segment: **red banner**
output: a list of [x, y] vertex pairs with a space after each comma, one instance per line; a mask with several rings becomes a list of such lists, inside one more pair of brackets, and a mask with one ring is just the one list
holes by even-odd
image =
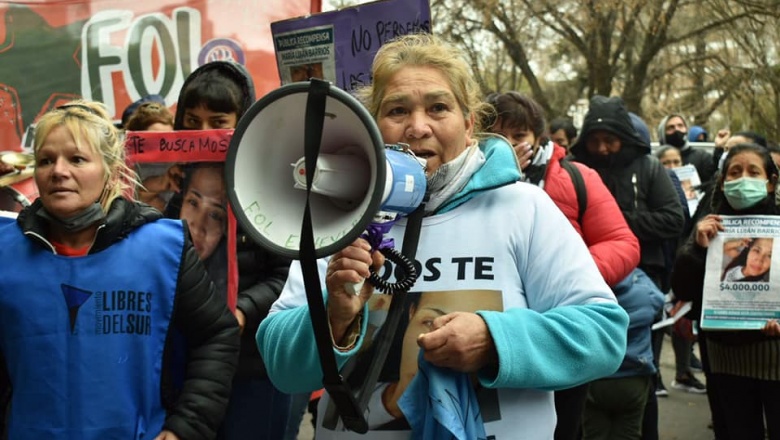
[[169, 106], [175, 105], [184, 80], [197, 67], [209, 61], [230, 59], [245, 65], [253, 76], [258, 97], [279, 86], [270, 22], [320, 11], [320, 0], [76, 0], [0, 1], [0, 132], [0, 151], [21, 149], [31, 144], [30, 126], [41, 114], [66, 101], [82, 98], [104, 102], [117, 120], [128, 105], [145, 95], [161, 94]]

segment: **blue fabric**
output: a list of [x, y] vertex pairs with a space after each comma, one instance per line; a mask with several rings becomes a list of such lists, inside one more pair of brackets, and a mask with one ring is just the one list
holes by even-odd
[[418, 358], [419, 370], [397, 403], [412, 429], [412, 438], [431, 440], [478, 440], [487, 439], [475, 391], [468, 374], [459, 372], [446, 368], [435, 367], [424, 359], [424, 353], [421, 349]]
[[701, 133], [705, 134], [705, 140], [706, 142], [706, 137], [708, 137], [708, 133], [703, 127], [696, 125], [689, 127], [688, 136], [688, 140], [691, 142], [700, 142], [696, 139]]
[[626, 353], [623, 361], [617, 372], [610, 377], [622, 377], [654, 374], [656, 370], [654, 365], [651, 338], [651, 326], [664, 304], [664, 295], [653, 282], [642, 270], [637, 268], [613, 288], [619, 304], [629, 314], [629, 322]]
[[480, 141], [479, 147], [485, 155], [486, 161], [483, 165], [472, 177], [463, 189], [452, 197], [440, 207], [437, 213], [444, 213], [452, 210], [466, 202], [482, 192], [518, 181], [522, 176], [514, 151], [509, 143], [505, 139], [495, 136], [490, 136]]
[[[8, 437], [12, 439], [132, 439], [153, 437], [161, 431], [166, 415], [161, 399], [162, 362], [164, 347], [173, 311], [174, 296], [184, 242], [182, 221], [161, 220], [143, 226], [101, 252], [79, 257], [66, 257], [57, 254], [24, 236], [16, 224], [0, 226], [0, 259], [3, 263], [4, 274], [0, 290], [0, 352], [5, 358], [14, 391], [11, 404]], [[46, 268], [47, 276], [30, 277], [29, 267]], [[154, 255], [155, 258], [129, 259], [139, 255]]]

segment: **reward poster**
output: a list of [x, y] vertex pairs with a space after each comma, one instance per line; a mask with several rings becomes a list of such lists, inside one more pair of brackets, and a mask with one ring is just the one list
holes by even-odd
[[780, 319], [780, 258], [774, 258], [775, 250], [780, 243], [780, 219], [774, 216], [722, 216], [724, 231], [718, 233], [710, 243], [707, 254], [701, 321], [701, 327], [708, 330], [729, 329], [761, 329], [768, 319]]
[[326, 80], [349, 92], [371, 82], [371, 66], [374, 56], [382, 44], [396, 37], [412, 33], [431, 33], [431, 16], [429, 0], [383, 0], [299, 18], [274, 22], [271, 26], [280, 79], [282, 84], [317, 78]]

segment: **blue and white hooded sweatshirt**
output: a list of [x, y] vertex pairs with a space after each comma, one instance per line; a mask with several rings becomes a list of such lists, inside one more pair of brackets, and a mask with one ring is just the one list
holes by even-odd
[[[479, 388], [493, 391], [494, 399], [480, 408], [487, 435], [500, 439], [552, 439], [556, 423], [552, 390], [569, 388], [616, 372], [625, 354], [628, 317], [601, 276], [582, 239], [544, 191], [534, 185], [518, 182], [520, 174], [514, 152], [505, 140], [489, 138], [479, 143], [486, 160], [461, 192], [455, 195], [434, 214], [424, 218], [416, 257], [422, 268], [413, 292], [450, 292], [454, 295], [482, 295], [483, 299], [499, 297], [500, 310], [476, 310], [487, 324], [497, 350], [499, 361], [497, 367], [485, 368], [477, 374]], [[259, 328], [256, 341], [268, 367], [269, 376], [278, 388], [286, 392], [304, 392], [322, 388], [322, 374], [299, 263], [295, 261], [283, 293]], [[356, 346], [348, 352], [333, 351], [340, 366], [367, 349], [369, 324], [377, 326], [370, 300], [364, 311], [361, 334]], [[317, 439], [340, 439], [363, 438], [357, 433], [323, 428], [321, 424], [324, 411], [320, 411]], [[369, 434], [372, 439], [410, 439], [410, 430], [373, 430]], [[387, 235], [398, 243], [402, 242], [407, 222], [402, 218]], [[324, 279], [327, 260], [318, 261], [320, 276]], [[324, 408], [328, 399], [327, 393], [320, 405]], [[375, 292], [372, 299], [384, 296]]]

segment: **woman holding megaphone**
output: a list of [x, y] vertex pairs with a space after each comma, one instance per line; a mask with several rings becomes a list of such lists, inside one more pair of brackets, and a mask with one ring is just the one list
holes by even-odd
[[[432, 430], [443, 430], [469, 438], [516, 438], [551, 439], [555, 428], [555, 413], [551, 390], [570, 387], [611, 374], [617, 369], [624, 355], [628, 318], [598, 271], [580, 236], [542, 190], [518, 181], [522, 175], [512, 148], [503, 138], [479, 134], [482, 113], [490, 110], [480, 101], [479, 90], [460, 51], [435, 36], [420, 34], [403, 36], [380, 47], [372, 67], [373, 84], [359, 92], [387, 144], [407, 143], [416, 156], [426, 160], [427, 198], [416, 256], [421, 273], [412, 290], [422, 292], [448, 291], [472, 296], [488, 290], [501, 293], [503, 310], [454, 311], [442, 314], [424, 325], [431, 330], [418, 335], [415, 341], [420, 348], [419, 371], [397, 401], [406, 423], [395, 423], [389, 432], [372, 432], [372, 438], [410, 438], [431, 437]], [[257, 332], [257, 342], [275, 386], [286, 392], [305, 392], [322, 388], [322, 375], [299, 264], [294, 261], [286, 287]], [[371, 347], [366, 335], [367, 325], [383, 325], [367, 303], [377, 292], [366, 282], [357, 296], [345, 288], [345, 284], [359, 282], [384, 267], [383, 257], [361, 238], [321, 263], [333, 349], [339, 366]], [[428, 392], [459, 397], [455, 408], [444, 398], [439, 409], [454, 415], [447, 424], [429, 413]], [[323, 427], [321, 419], [317, 426], [317, 439], [358, 437], [356, 433]], [[397, 241], [403, 237], [407, 224], [402, 219], [386, 234]], [[393, 346], [387, 359], [397, 359], [398, 346]], [[384, 369], [398, 371], [398, 365], [388, 361]], [[491, 391], [495, 399], [481, 399]], [[392, 268], [382, 274], [392, 278]]]

